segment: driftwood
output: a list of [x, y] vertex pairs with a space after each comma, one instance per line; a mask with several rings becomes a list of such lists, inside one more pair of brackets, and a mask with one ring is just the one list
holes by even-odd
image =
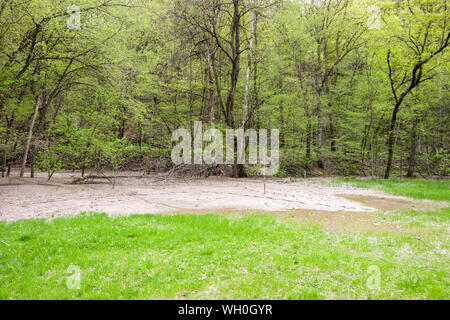
[[147, 177], [144, 172], [144, 174], [143, 175], [135, 176], [116, 176], [96, 175], [91, 175], [83, 177], [78, 178], [74, 180], [70, 183], [71, 185], [84, 184], [102, 184], [102, 182], [96, 182], [93, 180], [108, 180], [108, 183], [113, 183], [117, 179], [135, 179], [154, 178], [152, 177]]
[[91, 175], [74, 179], [70, 184], [74, 185], [83, 184], [101, 184], [105, 182], [95, 182], [95, 180], [107, 180], [108, 183], [115, 184], [115, 179], [144, 179], [146, 178], [153, 179], [157, 182], [164, 182], [172, 178], [179, 179], [190, 179], [204, 177], [208, 177], [218, 175], [225, 175], [225, 168], [220, 165], [205, 166], [183, 165], [176, 165], [178, 166], [173, 166], [170, 170], [163, 174], [148, 176], [144, 171], [144, 174], [136, 176], [121, 176]]
[[[113, 180], [121, 177], [117, 176], [117, 177], [110, 176], [106, 176], [88, 175], [90, 176], [83, 177], [73, 180], [70, 184], [74, 185], [81, 184], [99, 184], [99, 182], [94, 182], [94, 180], [108, 180], [109, 183], [113, 183]], [[130, 178], [131, 177], [126, 177], [126, 178]], [[123, 178], [125, 178], [125, 177], [126, 176], [122, 177]]]

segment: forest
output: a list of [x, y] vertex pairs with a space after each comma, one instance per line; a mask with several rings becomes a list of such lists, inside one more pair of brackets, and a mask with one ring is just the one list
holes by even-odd
[[[55, 172], [79, 170], [83, 176], [86, 170], [164, 172], [175, 169], [170, 157], [173, 146], [171, 133], [180, 128], [192, 129], [196, 121], [202, 121], [205, 128], [228, 129], [280, 129], [280, 177], [314, 177], [328, 175], [393, 177], [448, 177], [449, 149], [449, 14], [446, 0], [151, 0], [1, 0], [0, 11], [0, 168], [3, 177], [14, 175], [13, 168], [20, 169], [20, 177], [46, 171], [50, 179]], [[253, 165], [234, 165], [219, 171], [237, 177], [259, 175]]]
[[[250, 314], [258, 318], [288, 318], [287, 312], [303, 312], [306, 305], [295, 301], [284, 304], [266, 300], [449, 300], [450, 277], [449, 58], [450, 18], [447, 0], [0, 0], [0, 300], [158, 300], [144, 304], [152, 313], [160, 311], [169, 318], [223, 318], [219, 306], [260, 311], [262, 306], [273, 306], [273, 314]], [[192, 314], [191, 300], [205, 300], [198, 305], [209, 313]], [[330, 308], [313, 307], [312, 312], [337, 309], [336, 303]], [[251, 309], [242, 300], [256, 301]]]

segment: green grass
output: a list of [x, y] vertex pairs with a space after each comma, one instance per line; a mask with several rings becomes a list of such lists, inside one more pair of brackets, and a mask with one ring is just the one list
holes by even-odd
[[[91, 215], [51, 220], [27, 220], [8, 224], [0, 222], [0, 239], [10, 246], [0, 242], [0, 299], [239, 299], [449, 299], [450, 269], [448, 250], [449, 209], [436, 213], [411, 212], [401, 218], [393, 213], [382, 215], [382, 219], [402, 223], [408, 233], [363, 233], [329, 232], [314, 224], [300, 226], [292, 222], [284, 222], [271, 216], [249, 216], [234, 218], [216, 215], [180, 215], [174, 216], [152, 215], [110, 218], [105, 215]], [[81, 289], [67, 289], [68, 269], [72, 264], [81, 268]], [[370, 289], [366, 284], [371, 275], [367, 272], [371, 266], [377, 266], [381, 272], [380, 290]], [[409, 225], [414, 216], [419, 224]], [[428, 228], [429, 232], [419, 232], [417, 228]]]
[[338, 178], [334, 180], [338, 183], [350, 183], [356, 187], [378, 189], [391, 194], [402, 196], [406, 196], [415, 199], [425, 199], [441, 201], [450, 201], [450, 180], [434, 180], [412, 179], [400, 179], [396, 178], [387, 180], [381, 179], [367, 179], [345, 178]]

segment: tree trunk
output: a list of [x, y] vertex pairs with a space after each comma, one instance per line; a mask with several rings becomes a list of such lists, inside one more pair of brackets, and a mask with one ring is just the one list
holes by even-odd
[[308, 102], [308, 86], [309, 85], [305, 84], [303, 74], [301, 68], [301, 63], [299, 62], [298, 78], [300, 82], [301, 90], [301, 92], [303, 96], [303, 101], [306, 119], [307, 119], [306, 140], [306, 157], [309, 161], [311, 158], [311, 154], [312, 134], [312, 130], [311, 117], [310, 110]]
[[212, 124], [213, 123], [215, 122], [215, 110], [214, 91], [214, 87], [213, 89], [214, 83], [212, 71], [212, 69], [211, 68], [208, 72], [208, 87], [207, 94], [208, 94], [207, 98], [207, 102], [208, 108], [207, 107], [208, 113], [208, 122]]
[[322, 107], [321, 94], [320, 90], [316, 90], [317, 100], [317, 114], [318, 118], [317, 131], [317, 158], [318, 156], [317, 164], [319, 169], [323, 169], [324, 167], [322, 156], [323, 133], [322, 120]]
[[11, 173], [12, 166], [15, 160], [14, 157], [15, 152], [17, 148], [18, 142], [18, 140], [16, 139], [14, 144], [13, 149], [11, 153], [12, 154], [8, 161], [8, 164], [7, 177], [10, 177], [10, 173]]
[[[226, 105], [226, 115], [227, 125], [231, 128], [235, 129], [235, 123], [233, 115], [233, 111], [235, 102], [235, 98], [237, 87], [237, 83], [239, 78], [240, 68], [240, 57], [241, 53], [240, 44], [240, 21], [241, 15], [239, 11], [239, 0], [233, 0], [233, 8], [234, 8], [231, 28], [230, 39], [231, 52], [232, 62], [232, 68], [230, 78], [231, 82], [230, 85], [230, 89], [227, 100]], [[244, 172], [243, 165], [237, 163], [238, 159], [235, 156], [235, 162], [233, 165], [233, 177], [236, 178], [243, 177], [245, 176]]]
[[226, 116], [227, 124], [230, 128], [234, 128], [235, 124], [233, 114], [237, 84], [239, 78], [240, 68], [240, 57], [241, 53], [240, 46], [240, 18], [241, 16], [239, 10], [239, 0], [233, 0], [234, 11], [233, 16], [230, 35], [230, 40], [232, 63], [232, 68], [230, 76], [230, 88], [227, 99], [226, 104]]
[[36, 120], [37, 114], [41, 104], [41, 94], [39, 94], [37, 98], [34, 112], [31, 123], [29, 128], [28, 135], [26, 143], [25, 150], [23, 157], [23, 160], [20, 172], [20, 177], [23, 178], [25, 171], [26, 164], [30, 145], [33, 133], [33, 128]]
[[142, 123], [140, 126], [140, 130], [138, 131], [140, 131], [139, 144], [140, 150], [142, 151], [143, 144], [144, 140], [144, 131]]
[[[333, 105], [329, 96], [329, 90], [327, 90], [329, 104], [329, 108], [330, 134], [331, 145], [330, 148], [331, 152], [335, 152], [337, 151], [336, 142], [336, 138], [334, 121], [333, 114]], [[335, 47], [336, 55], [336, 60], [337, 62], [340, 58], [340, 50], [339, 52], [340, 46], [339, 47], [340, 41], [340, 31], [338, 31], [336, 39]], [[336, 64], [335, 68], [334, 73], [333, 87], [336, 89], [338, 79], [339, 71], [339, 64]], [[328, 53], [324, 52], [325, 56]]]
[[[329, 118], [330, 124], [329, 122], [330, 136], [331, 144], [330, 148], [331, 152], [336, 152], [337, 150], [336, 145], [335, 130], [333, 122], [333, 117], [331, 113], [330, 112]], [[331, 107], [331, 104], [330, 105]]]
[[35, 178], [35, 158], [36, 152], [37, 150], [35, 145], [31, 147], [30, 162], [30, 178]]
[[[251, 26], [249, 44], [248, 62], [246, 76], [246, 80], [244, 97], [244, 101], [242, 122], [241, 127], [245, 130], [247, 120], [248, 112], [248, 106], [249, 104], [248, 100], [249, 92], [249, 85], [252, 62], [254, 58], [253, 49], [253, 43], [254, 35], [256, 27], [256, 12], [254, 9], [251, 13]], [[233, 175], [235, 178], [244, 177], [246, 176], [243, 165], [235, 163], [233, 167]]]
[[252, 60], [254, 59], [253, 48], [253, 36], [255, 31], [256, 21], [256, 13], [254, 9], [251, 13], [251, 26], [249, 44], [248, 63], [246, 77], [246, 81], [244, 99], [243, 115], [242, 122], [242, 128], [245, 129], [246, 121], [247, 121], [248, 107], [249, 85], [251, 68], [252, 64]]
[[246, 176], [244, 168], [244, 165], [240, 164], [236, 164], [234, 165], [233, 166], [233, 177], [236, 178], [245, 178]]
[[[316, 111], [318, 120], [317, 123], [316, 144], [317, 146], [317, 165], [319, 169], [323, 169], [324, 167], [322, 156], [323, 137], [322, 110], [322, 90], [323, 88], [321, 83], [323, 74], [322, 73], [322, 60], [321, 56], [322, 48], [322, 40], [317, 43], [317, 68], [315, 76], [315, 89], [317, 101], [316, 102]], [[325, 44], [323, 49], [325, 50], [326, 44]]]
[[307, 115], [307, 127], [306, 146], [306, 157], [309, 161], [311, 158], [311, 152], [312, 134], [312, 127], [310, 117], [311, 116]]
[[9, 133], [10, 129], [9, 124], [8, 122], [8, 126], [5, 141], [3, 149], [2, 158], [2, 166], [1, 170], [2, 174], [2, 178], [5, 177], [6, 166], [7, 160], [7, 147], [9, 140]]
[[214, 73], [215, 73], [213, 64], [213, 60], [214, 58], [211, 51], [210, 44], [206, 43], [207, 53], [207, 65], [208, 63], [207, 72], [207, 83], [208, 81], [207, 87], [208, 85], [207, 94], [207, 99], [206, 97], [207, 102], [208, 118], [209, 123], [214, 123], [215, 121], [215, 108], [214, 103], [215, 105], [214, 96]]
[[366, 152], [367, 147], [370, 128], [368, 125], [366, 125], [364, 131], [363, 140], [361, 146], [361, 171], [364, 176], [366, 176], [365, 170]]
[[[280, 103], [279, 107], [280, 117], [280, 147], [283, 148], [285, 144], [284, 127], [285, 122], [284, 117], [284, 105], [283, 98], [281, 98], [279, 102]], [[279, 69], [279, 77], [278, 86], [279, 94], [282, 94], [283, 88], [283, 84], [282, 63], [282, 47], [281, 38], [280, 36], [278, 43], [278, 47]]]
[[254, 63], [253, 61], [254, 68], [253, 79], [252, 110], [252, 117], [255, 112], [257, 116], [256, 125], [256, 129], [260, 131], [260, 122], [259, 101], [258, 78], [258, 61], [257, 57], [258, 51], [258, 40], [257, 36], [258, 18], [258, 14], [256, 11], [255, 18], [254, 41], [254, 48], [253, 53]]
[[386, 169], [384, 179], [389, 179], [390, 177], [392, 166], [393, 156], [394, 152], [395, 130], [397, 119], [397, 115], [400, 107], [400, 103], [396, 103], [393, 113], [390, 126], [389, 132], [389, 136], [387, 145], [388, 149], [388, 157]]
[[5, 144], [5, 149], [3, 153], [2, 162], [2, 178], [6, 177], [5, 176], [6, 171], [7, 155], [6, 145]]
[[126, 119], [123, 118], [121, 122], [119, 133], [119, 137], [120, 139], [124, 139], [125, 135], [126, 127]]
[[418, 117], [416, 117], [413, 123], [412, 129], [411, 132], [411, 146], [410, 155], [408, 161], [408, 168], [407, 177], [409, 178], [413, 178], [414, 176], [416, 161], [417, 141], [417, 128], [419, 121]]

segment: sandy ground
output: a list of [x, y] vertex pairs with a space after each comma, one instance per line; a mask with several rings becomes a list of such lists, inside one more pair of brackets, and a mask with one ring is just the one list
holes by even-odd
[[39, 174], [36, 179], [0, 178], [0, 220], [13, 221], [21, 219], [54, 217], [79, 214], [83, 212], [105, 212], [111, 215], [134, 214], [148, 214], [182, 212], [200, 212], [234, 210], [257, 210], [271, 212], [277, 212], [298, 209], [331, 212], [373, 212], [379, 209], [383, 210], [434, 209], [444, 204], [427, 201], [414, 201], [406, 198], [391, 196], [377, 191], [354, 188], [350, 186], [328, 186], [325, 180], [303, 180], [293, 183], [287, 183], [280, 179], [266, 181], [266, 194], [264, 194], [264, 179], [242, 179], [212, 178], [197, 180], [182, 180], [168, 181], [158, 175], [139, 179], [133, 178], [118, 178], [115, 186], [96, 180], [97, 184], [71, 185], [72, 180], [81, 177], [77, 174], [66, 173], [57, 175], [48, 183], [45, 174]]

